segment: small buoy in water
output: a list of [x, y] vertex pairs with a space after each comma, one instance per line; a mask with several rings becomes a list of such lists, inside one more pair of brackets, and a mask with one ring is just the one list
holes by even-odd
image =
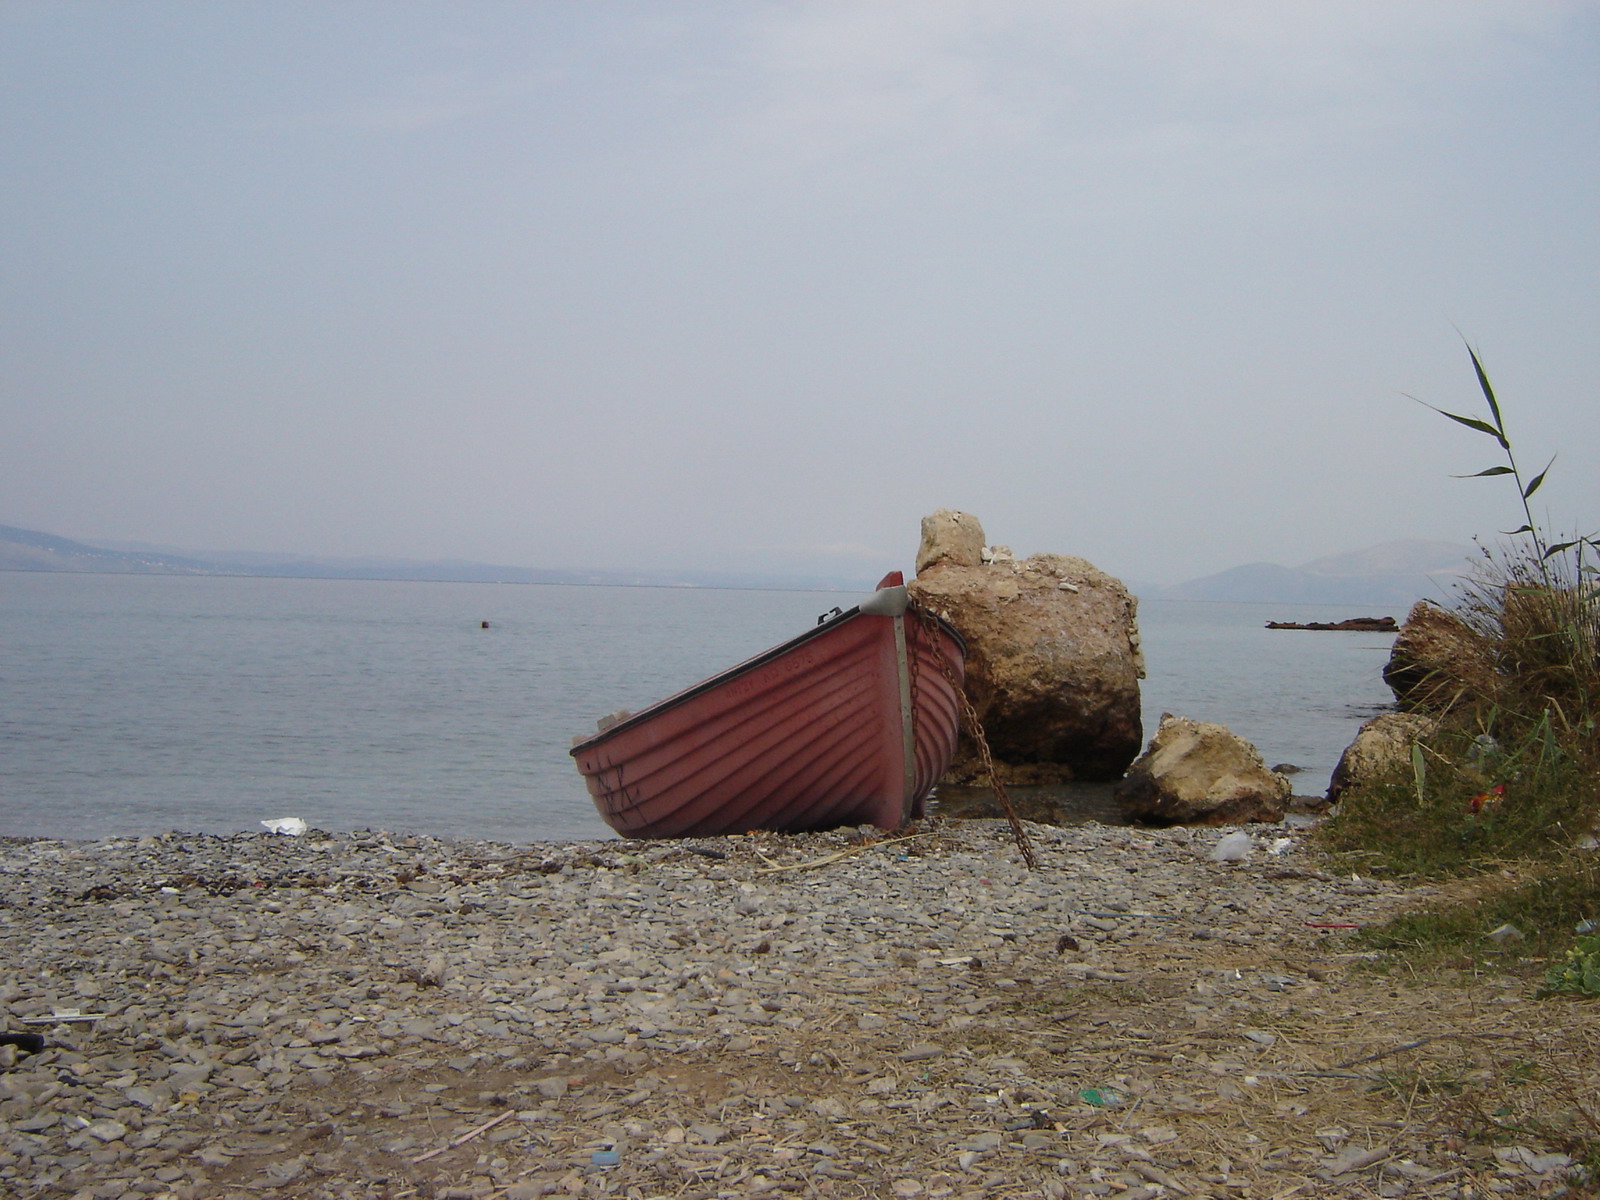
[[490, 628], [490, 623], [486, 620], [482, 620], [480, 626], [481, 628], [486, 629]]

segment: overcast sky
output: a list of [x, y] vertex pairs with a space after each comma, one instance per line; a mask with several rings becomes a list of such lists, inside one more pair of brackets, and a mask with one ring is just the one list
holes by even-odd
[[1531, 475], [1561, 453], [1538, 500], [1558, 530], [1600, 525], [1600, 5], [1557, 0], [805, 2], [11, 3], [0, 22], [0, 522], [88, 540], [598, 568], [660, 565], [876, 575], [912, 563], [921, 515], [943, 505], [969, 510], [1015, 551], [1075, 553], [1130, 579], [1168, 583], [1251, 561], [1296, 562], [1399, 538], [1469, 539], [1522, 520], [1505, 481], [1449, 478], [1496, 464], [1495, 445], [1404, 398], [1482, 413], [1462, 337], [1480, 347]]

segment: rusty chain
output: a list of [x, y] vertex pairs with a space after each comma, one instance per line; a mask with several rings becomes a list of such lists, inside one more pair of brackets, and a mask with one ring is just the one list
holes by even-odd
[[930, 609], [914, 604], [928, 638], [933, 656], [943, 675], [952, 688], [965, 725], [977, 749], [984, 770], [989, 779], [996, 798], [1009, 823], [1013, 837], [1028, 868], [1038, 870], [1038, 864], [1030, 841], [1010, 801], [996, 769], [981, 721], [962, 683], [957, 677], [940, 647], [939, 620]]

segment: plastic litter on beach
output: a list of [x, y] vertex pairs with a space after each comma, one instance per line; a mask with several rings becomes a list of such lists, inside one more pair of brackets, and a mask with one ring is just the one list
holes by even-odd
[[1254, 846], [1254, 839], [1247, 833], [1237, 831], [1225, 835], [1212, 850], [1209, 856], [1213, 862], [1238, 862], [1247, 861]]
[[1082, 1101], [1094, 1107], [1110, 1108], [1119, 1106], [1122, 1102], [1121, 1097], [1117, 1091], [1108, 1087], [1080, 1089], [1079, 1096]]
[[270, 832], [292, 836], [299, 836], [305, 833], [307, 829], [307, 824], [301, 817], [283, 817], [285, 818], [264, 819], [259, 823]]
[[105, 1017], [106, 1013], [83, 1013], [77, 1008], [64, 1008], [55, 1010], [48, 1016], [22, 1018], [21, 1023], [28, 1025], [50, 1025], [80, 1023], [92, 1023]]

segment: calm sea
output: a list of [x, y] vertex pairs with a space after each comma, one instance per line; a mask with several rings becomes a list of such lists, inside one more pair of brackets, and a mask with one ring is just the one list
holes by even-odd
[[[811, 626], [818, 614], [859, 597], [834, 593], [0, 572], [0, 834], [82, 838], [179, 830], [221, 832], [258, 829], [261, 819], [294, 816], [327, 830], [376, 828], [516, 842], [577, 840], [612, 836], [596, 815], [566, 749], [605, 712], [647, 704]], [[1317, 793], [1360, 722], [1391, 700], [1379, 676], [1391, 639], [1376, 635], [1266, 631], [1267, 619], [1324, 620], [1367, 614], [1321, 607], [1155, 602], [1139, 610], [1149, 673], [1143, 692], [1147, 737], [1163, 710], [1222, 723], [1258, 745], [1268, 762], [1300, 765], [1296, 791]]]

